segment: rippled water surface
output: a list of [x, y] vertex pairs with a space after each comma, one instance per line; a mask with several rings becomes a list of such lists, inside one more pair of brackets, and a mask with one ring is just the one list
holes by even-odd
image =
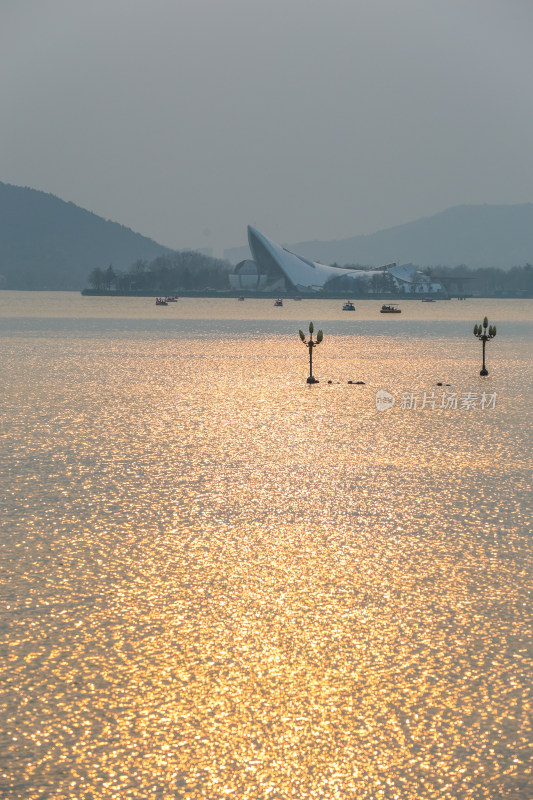
[[[270, 301], [186, 299], [161, 310], [146, 298], [86, 298], [73, 294], [0, 292], [2, 591], [3, 692], [0, 713], [0, 790], [7, 798], [253, 800], [295, 798], [527, 800], [533, 796], [531, 710], [531, 444], [533, 301], [404, 302], [401, 317], [380, 318], [377, 301], [361, 302], [349, 318], [338, 301], [288, 301], [278, 310]], [[307, 355], [296, 334], [312, 318], [325, 337], [314, 355], [318, 385], [306, 386]], [[479, 378], [481, 347], [471, 332], [486, 312], [499, 331], [487, 348], [489, 378]], [[374, 396], [380, 388], [394, 395], [395, 405], [378, 412]]]

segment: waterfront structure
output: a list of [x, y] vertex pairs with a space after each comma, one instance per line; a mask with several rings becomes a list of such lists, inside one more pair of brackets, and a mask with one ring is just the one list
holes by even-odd
[[230, 285], [235, 289], [269, 290], [279, 285], [279, 280], [284, 278], [292, 289], [308, 293], [327, 291], [338, 292], [355, 292], [362, 287], [367, 294], [380, 294], [386, 292], [401, 292], [409, 294], [447, 294], [441, 283], [418, 271], [413, 264], [398, 265], [394, 263], [371, 269], [359, 269], [326, 265], [308, 259], [293, 253], [267, 237], [254, 228], [248, 225], [248, 242], [254, 260], [241, 261], [230, 276]]

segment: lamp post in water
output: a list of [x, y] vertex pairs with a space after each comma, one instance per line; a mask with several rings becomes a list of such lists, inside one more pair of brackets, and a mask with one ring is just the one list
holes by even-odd
[[480, 372], [480, 376], [486, 376], [489, 374], [485, 364], [485, 352], [486, 342], [492, 339], [496, 336], [496, 325], [488, 325], [488, 319], [485, 315], [482, 325], [475, 324], [473, 334], [482, 341], [483, 353], [483, 361], [482, 368]]
[[302, 342], [309, 350], [309, 376], [307, 379], [307, 384], [312, 384], [320, 382], [313, 376], [312, 367], [312, 361], [313, 349], [323, 341], [323, 334], [322, 330], [317, 331], [316, 340], [313, 340], [314, 325], [310, 321], [309, 328], [309, 338], [307, 341], [305, 335], [302, 330], [299, 330], [300, 338]]

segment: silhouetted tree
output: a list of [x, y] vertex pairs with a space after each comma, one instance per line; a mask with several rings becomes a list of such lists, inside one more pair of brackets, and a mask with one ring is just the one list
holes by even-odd
[[109, 290], [111, 289], [112, 285], [114, 285], [116, 280], [116, 275], [111, 263], [105, 271], [104, 276], [104, 284], [106, 289]]
[[89, 284], [94, 290], [100, 291], [103, 287], [105, 283], [105, 276], [103, 270], [99, 268], [94, 268], [89, 276]]

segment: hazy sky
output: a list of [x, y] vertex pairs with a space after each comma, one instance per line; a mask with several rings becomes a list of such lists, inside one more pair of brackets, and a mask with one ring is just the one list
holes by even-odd
[[212, 247], [218, 256], [224, 248], [244, 244], [248, 222], [279, 241], [346, 238], [426, 216], [457, 204], [533, 202], [533, 0], [211, 0], [0, 0], [1, 181], [48, 191], [173, 247]]

